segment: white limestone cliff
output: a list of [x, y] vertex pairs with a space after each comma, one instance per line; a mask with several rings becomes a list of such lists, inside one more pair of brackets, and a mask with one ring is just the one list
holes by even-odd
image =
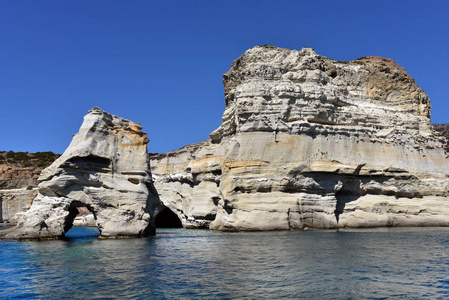
[[78, 133], [74, 135], [71, 143], [62, 156], [40, 174], [39, 192], [28, 211], [16, 214], [17, 226], [9, 230], [0, 231], [0, 239], [19, 240], [41, 240], [62, 238], [71, 227], [80, 207], [86, 207], [94, 214], [97, 226], [100, 232], [100, 238], [115, 238], [147, 236], [155, 233], [153, 213], [159, 202], [151, 180], [147, 148], [148, 139], [139, 124], [114, 116], [95, 107], [84, 117], [84, 121]]
[[430, 100], [403, 68], [391, 60], [377, 57], [368, 57], [349, 62], [340, 62], [316, 54], [313, 49], [304, 48], [300, 51], [264, 46], [250, 49], [233, 63], [230, 70], [223, 76], [226, 102], [222, 125], [210, 134], [211, 139], [170, 153], [151, 156], [152, 172], [161, 201], [179, 216], [185, 227], [221, 230], [277, 230], [281, 229], [398, 226], [449, 226], [448, 178], [449, 170], [444, 139], [434, 134], [430, 126]]
[[[41, 173], [38, 194], [28, 210], [15, 216], [18, 225], [13, 229], [0, 231], [0, 239], [20, 240], [61, 238], [73, 224], [79, 207], [87, 207], [93, 214], [102, 238], [138, 237], [153, 234], [155, 218], [165, 206], [176, 214], [185, 228], [207, 228], [224, 231], [393, 226], [449, 226], [449, 170], [446, 141], [430, 127], [430, 100], [403, 68], [391, 60], [377, 57], [368, 57], [349, 62], [340, 62], [316, 54], [313, 49], [305, 48], [300, 51], [263, 46], [248, 50], [232, 64], [231, 68], [223, 77], [225, 89], [225, 108], [222, 125], [210, 134], [210, 139], [169, 153], [147, 156], [147, 137], [138, 124], [109, 114], [98, 108], [90, 110], [80, 129], [63, 155]], [[10, 192], [6, 190], [1, 199], [9, 199]]]

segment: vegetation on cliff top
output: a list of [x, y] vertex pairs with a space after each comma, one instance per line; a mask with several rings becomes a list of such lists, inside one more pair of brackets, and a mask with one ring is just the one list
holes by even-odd
[[15, 167], [28, 168], [44, 168], [48, 166], [61, 155], [57, 154], [50, 151], [44, 152], [29, 153], [27, 152], [0, 151], [0, 165], [10, 165]]

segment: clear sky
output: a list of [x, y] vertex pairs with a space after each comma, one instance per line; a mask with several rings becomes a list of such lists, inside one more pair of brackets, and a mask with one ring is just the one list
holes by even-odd
[[63, 152], [82, 123], [82, 118], [91, 107], [97, 106], [113, 114], [141, 123], [150, 138], [149, 152], [166, 152], [207, 139], [209, 133], [220, 125], [224, 104], [222, 77], [233, 61], [251, 47], [266, 44], [298, 50], [305, 46], [314, 48], [318, 54], [343, 61], [374, 55], [391, 58], [404, 67], [432, 100], [432, 123], [449, 123], [448, 97], [449, 73], [449, 0], [406, 1], [401, 0], [349, 1], [342, 0], [250, 1], [244, 0], [206, 1], [63, 0], [48, 1], [1, 0], [0, 5], [0, 150]]

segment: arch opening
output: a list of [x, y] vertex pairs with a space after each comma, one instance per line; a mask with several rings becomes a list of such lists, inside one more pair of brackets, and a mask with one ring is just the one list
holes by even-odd
[[156, 215], [155, 220], [155, 224], [156, 228], [183, 228], [182, 223], [178, 216], [170, 209], [167, 207], [165, 207]]
[[96, 224], [96, 217], [93, 208], [89, 206], [77, 201], [73, 201], [69, 208], [69, 214], [66, 218], [64, 226], [65, 236], [67, 238], [79, 238], [96, 237], [100, 235], [100, 232]]

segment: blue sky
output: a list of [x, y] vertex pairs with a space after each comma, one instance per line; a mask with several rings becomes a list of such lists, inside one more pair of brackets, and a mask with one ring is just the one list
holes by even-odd
[[431, 99], [433, 123], [449, 123], [447, 88], [449, 84], [449, 0], [408, 1], [319, 1], [287, 0], [267, 1], [228, 0], [224, 1], [147, 1], [81, 0], [53, 1], [1, 0], [0, 5], [0, 150], [63, 152], [82, 123], [82, 118], [92, 106], [97, 106], [113, 114], [141, 123], [150, 138], [149, 152], [167, 152], [208, 138], [208, 134], [220, 125], [224, 104], [222, 76], [229, 68], [232, 62], [248, 49], [258, 45], [268, 44], [298, 50], [305, 46], [314, 48], [318, 54], [342, 61], [373, 55], [391, 58], [404, 67]]

